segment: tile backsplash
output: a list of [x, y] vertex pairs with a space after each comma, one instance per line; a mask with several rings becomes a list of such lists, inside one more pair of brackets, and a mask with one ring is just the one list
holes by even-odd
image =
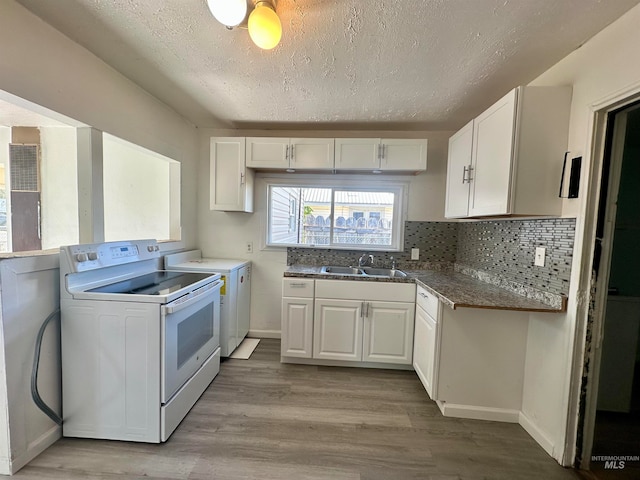
[[[392, 252], [370, 251], [374, 256], [376, 266], [387, 267], [391, 266], [391, 256], [396, 260], [398, 268], [407, 270], [416, 269], [452, 269], [456, 256], [457, 246], [458, 224], [453, 222], [414, 222], [406, 221], [405, 225], [404, 238], [404, 252]], [[358, 259], [365, 252], [369, 252], [364, 244], [360, 250], [319, 249], [313, 248], [287, 248], [287, 264], [324, 265], [357, 265]], [[420, 248], [420, 260], [411, 260], [411, 248]]]
[[[499, 284], [513, 283], [557, 294], [568, 295], [575, 230], [575, 218], [559, 218], [553, 219], [484, 221], [460, 223], [458, 227], [456, 269], [465, 273], [463, 267], [483, 272], [500, 279]], [[546, 248], [545, 267], [533, 266], [535, 250], [539, 245]]]
[[[391, 266], [391, 255], [396, 259], [398, 268], [406, 270], [425, 269], [447, 270], [451, 269], [475, 276], [508, 289], [520, 292], [524, 289], [532, 289], [559, 295], [568, 295], [575, 230], [575, 218], [557, 218], [551, 219], [510, 220], [463, 222], [405, 222], [404, 252], [372, 252], [377, 266]], [[355, 265], [366, 248], [359, 250], [319, 249], [307, 248], [287, 248], [287, 264], [324, 265]], [[544, 246], [546, 250], [545, 267], [533, 267], [534, 254], [536, 246]], [[420, 248], [420, 260], [416, 261], [410, 259], [411, 248]]]

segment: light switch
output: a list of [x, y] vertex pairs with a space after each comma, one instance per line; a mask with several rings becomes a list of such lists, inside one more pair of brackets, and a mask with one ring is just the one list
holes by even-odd
[[419, 260], [419, 255], [420, 249], [418, 248], [412, 248], [411, 251], [411, 260]]
[[544, 247], [536, 247], [535, 252], [534, 266], [544, 266], [545, 264], [545, 260], [546, 248]]

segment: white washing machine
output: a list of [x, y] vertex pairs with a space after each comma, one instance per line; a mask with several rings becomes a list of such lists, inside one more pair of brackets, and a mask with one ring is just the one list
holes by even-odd
[[220, 291], [221, 297], [221, 310], [220, 333], [221, 357], [228, 357], [244, 339], [249, 331], [250, 321], [251, 271], [251, 261], [239, 259], [202, 258], [200, 249], [164, 256], [165, 269], [169, 270], [192, 271], [206, 273], [220, 273], [224, 283]]

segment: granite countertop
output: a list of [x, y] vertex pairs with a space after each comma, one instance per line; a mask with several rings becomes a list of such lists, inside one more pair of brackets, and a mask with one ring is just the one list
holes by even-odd
[[566, 311], [566, 299], [559, 308], [544, 303], [476, 279], [464, 274], [451, 271], [439, 271], [429, 270], [409, 271], [405, 270], [408, 276], [404, 278], [395, 278], [350, 276], [320, 273], [321, 266], [293, 265], [287, 268], [284, 273], [284, 277], [302, 277], [320, 279], [334, 279], [364, 281], [414, 283], [425, 288], [439, 298], [446, 305], [453, 309], [460, 308], [477, 308], [507, 310], [554, 313], [560, 313]]

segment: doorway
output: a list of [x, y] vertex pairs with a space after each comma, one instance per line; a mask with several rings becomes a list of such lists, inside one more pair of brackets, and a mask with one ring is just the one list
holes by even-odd
[[594, 367], [589, 380], [594, 383], [592, 399], [595, 416], [592, 421], [593, 431], [588, 435], [592, 440], [589, 468], [597, 479], [640, 479], [640, 372], [640, 254], [636, 246], [640, 238], [640, 107], [640, 101], [609, 114], [599, 202], [593, 265], [596, 281], [594, 312], [602, 312], [594, 315], [592, 344]]

